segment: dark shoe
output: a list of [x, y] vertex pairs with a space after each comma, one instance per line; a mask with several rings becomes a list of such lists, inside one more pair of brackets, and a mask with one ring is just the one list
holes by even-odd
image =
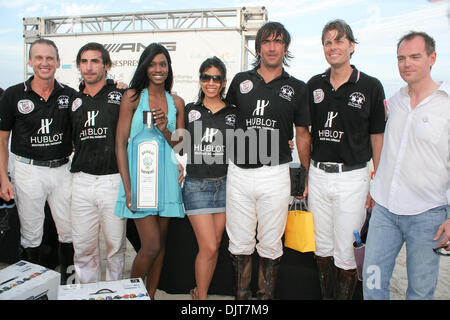
[[276, 259], [272, 259], [260, 257], [259, 264], [259, 271], [258, 286], [259, 290], [257, 292], [257, 296], [258, 300], [274, 300], [274, 294], [276, 282], [278, 276], [278, 272], [281, 259], [281, 257]]
[[357, 281], [357, 269], [346, 270], [337, 268], [337, 290], [336, 299], [341, 300], [352, 300]]
[[59, 256], [60, 267], [61, 279], [61, 285], [69, 284], [67, 283], [68, 279], [70, 283], [70, 281], [69, 276], [71, 279], [75, 272], [73, 259], [74, 257], [74, 251], [73, 244], [71, 243], [59, 243], [59, 252], [58, 250]]
[[251, 299], [252, 295], [250, 288], [251, 275], [252, 269], [252, 255], [236, 255], [230, 254], [232, 261], [235, 299], [238, 300], [247, 300]]
[[20, 259], [23, 260], [27, 261], [34, 264], [40, 264], [40, 246], [32, 248], [31, 247], [27, 248], [25, 248], [21, 246], [20, 249]]
[[314, 258], [316, 262], [318, 269], [321, 291], [323, 300], [332, 300], [336, 299], [336, 283], [337, 281], [336, 268], [334, 264], [334, 260], [332, 256], [326, 257], [321, 257], [315, 255]]

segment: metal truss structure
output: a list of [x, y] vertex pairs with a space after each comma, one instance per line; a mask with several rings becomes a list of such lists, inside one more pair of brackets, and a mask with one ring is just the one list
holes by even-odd
[[241, 8], [205, 9], [152, 12], [140, 12], [120, 14], [87, 15], [71, 16], [45, 17], [35, 17], [23, 18], [25, 80], [30, 74], [27, 67], [29, 46], [35, 39], [49, 37], [63, 37], [94, 34], [118, 34], [135, 33], [176, 32], [196, 31], [205, 32], [209, 31], [234, 30], [242, 34], [242, 59], [241, 70], [246, 69], [249, 55], [254, 55], [248, 44], [255, 39], [257, 29], [268, 20], [267, 11], [264, 7], [245, 7]]

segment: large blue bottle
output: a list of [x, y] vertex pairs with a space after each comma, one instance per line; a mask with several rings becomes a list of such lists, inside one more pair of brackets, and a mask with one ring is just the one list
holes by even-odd
[[159, 211], [163, 209], [164, 199], [164, 184], [165, 162], [165, 139], [160, 130], [153, 125], [153, 116], [151, 111], [143, 111], [143, 117], [144, 127], [131, 141], [132, 152], [131, 163], [131, 204], [132, 210], [137, 212], [148, 211]]

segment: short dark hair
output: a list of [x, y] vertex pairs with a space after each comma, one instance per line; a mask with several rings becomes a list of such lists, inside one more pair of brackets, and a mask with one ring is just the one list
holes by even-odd
[[344, 35], [350, 42], [354, 43], [358, 43], [355, 38], [354, 36], [351, 28], [344, 20], [340, 19], [336, 19], [336, 20], [329, 21], [324, 27], [322, 31], [322, 35], [321, 40], [323, 45], [324, 43], [326, 34], [330, 31], [335, 30], [338, 32], [337, 39], [341, 39]]
[[56, 57], [58, 61], [60, 60], [59, 53], [58, 49], [55, 43], [51, 40], [43, 38], [40, 38], [31, 43], [29, 50], [29, 61], [31, 58], [31, 51], [34, 45], [37, 44], [45, 44], [54, 48], [56, 52]]
[[432, 54], [435, 50], [435, 40], [425, 32], [410, 31], [409, 33], [401, 37], [397, 44], [397, 52], [402, 41], [409, 41], [416, 37], [421, 37], [424, 39], [426, 51], [428, 55]]
[[104, 48], [104, 46], [99, 43], [93, 42], [91, 42], [86, 44], [82, 47], [79, 50], [76, 58], [76, 62], [77, 66], [80, 64], [81, 60], [81, 56], [83, 52], [90, 50], [94, 51], [98, 51], [101, 53], [103, 65], [107, 66], [111, 66], [112, 64], [112, 60], [111, 60], [109, 52]]
[[[222, 60], [215, 56], [206, 59], [201, 65], [199, 69], [199, 76], [206, 70], [212, 67], [215, 67], [220, 71], [222, 79], [222, 84], [227, 78], [227, 72], [226, 67]], [[198, 102], [202, 102], [205, 96], [205, 95], [202, 89], [200, 88], [198, 96]], [[221, 90], [219, 95], [222, 99], [224, 98], [225, 86], [221, 88]]]
[[173, 83], [173, 72], [171, 63], [171, 59], [168, 51], [163, 45], [156, 43], [152, 43], [145, 48], [140, 57], [137, 68], [134, 74], [130, 83], [130, 89], [135, 89], [135, 94], [134, 96], [136, 100], [143, 89], [148, 87], [149, 83], [149, 79], [147, 74], [147, 70], [156, 55], [160, 54], [164, 54], [167, 60], [169, 69], [167, 78], [164, 85], [166, 91], [170, 93], [172, 89]]
[[293, 56], [288, 49], [291, 42], [291, 38], [289, 33], [282, 23], [276, 22], [267, 22], [258, 30], [255, 41], [256, 60], [253, 64], [254, 67], [259, 67], [261, 60], [260, 54], [261, 48], [261, 41], [265, 40], [271, 36], [271, 35], [275, 35], [275, 37], [281, 36], [285, 44], [286, 53], [283, 60], [283, 65], [289, 66], [288, 61], [293, 58]]

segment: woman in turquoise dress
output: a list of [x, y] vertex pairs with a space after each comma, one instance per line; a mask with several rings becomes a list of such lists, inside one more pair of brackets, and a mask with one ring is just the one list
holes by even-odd
[[[184, 101], [179, 97], [170, 93], [173, 82], [173, 75], [169, 53], [162, 45], [151, 43], [143, 52], [140, 58], [138, 66], [130, 84], [130, 88], [124, 93], [121, 104], [116, 136], [116, 153], [118, 166], [122, 181], [115, 210], [117, 216], [134, 219], [142, 246], [134, 259], [131, 271], [131, 277], [147, 277], [146, 284], [149, 295], [153, 300], [155, 294], [162, 268], [169, 218], [175, 217], [180, 218], [184, 217], [180, 184], [183, 174], [178, 165], [172, 148], [181, 141], [172, 141], [171, 134], [175, 129], [184, 128]], [[131, 154], [131, 146], [127, 143], [143, 129], [143, 111], [152, 110], [154, 117], [154, 123], [166, 138], [165, 157], [164, 209], [156, 212], [131, 212], [131, 194], [130, 171], [131, 167], [128, 161]]]

